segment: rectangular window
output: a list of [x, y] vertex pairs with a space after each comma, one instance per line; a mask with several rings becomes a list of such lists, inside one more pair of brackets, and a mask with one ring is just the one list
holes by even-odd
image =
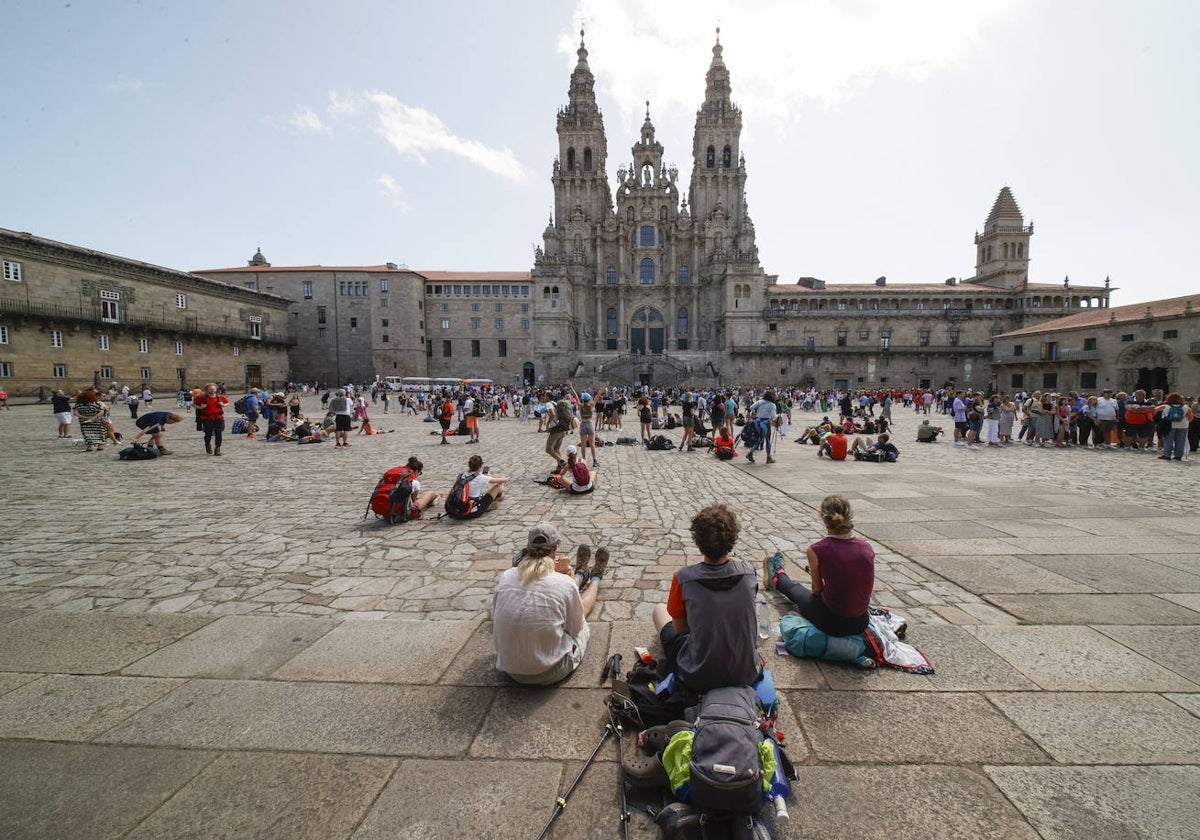
[[388, 298], [382, 297], [380, 300], [379, 305], [381, 309], [388, 308]]
[[[453, 285], [453, 294], [457, 296], [462, 294], [463, 286], [459, 285]], [[469, 287], [467, 287], [468, 291], [469, 293]]]
[[847, 340], [847, 331], [844, 329], [838, 329], [836, 335], [836, 346], [846, 346]]
[[785, 333], [785, 337], [789, 339], [794, 339], [797, 335], [797, 331], [794, 329], [788, 329]]
[[1083, 342], [1083, 350], [1088, 351], [1093, 351], [1097, 350], [1097, 338], [1085, 338]]
[[473, 291], [472, 292], [474, 296], [479, 296], [482, 294], [480, 285], [475, 285], [472, 287]]
[[471, 340], [471, 355], [473, 358], [477, 358], [481, 356], [481, 348], [479, 340]]
[[236, 357], [240, 356], [240, 346], [234, 345], [232, 349], [233, 356]]
[[327, 329], [326, 327], [318, 327], [317, 332], [319, 338], [326, 338]]
[[1013, 355], [1016, 357], [1021, 357], [1024, 353], [1024, 349], [1023, 344], [1015, 344], [1013, 347]]
[[110, 380], [114, 379], [113, 366], [100, 366], [99, 370], [99, 374], [102, 380]]
[[471, 312], [481, 312], [481, 304], [478, 302], [472, 302], [471, 307]]
[[949, 332], [949, 342], [950, 346], [958, 346], [960, 342], [960, 331], [957, 329], [951, 329]]
[[1080, 372], [1080, 388], [1083, 389], [1094, 390], [1097, 386], [1097, 373], [1093, 371]]
[[448, 303], [441, 303], [440, 306], [440, 311], [443, 312], [447, 312], [449, 311], [449, 307]]
[[530, 319], [521, 319], [521, 330], [530, 330]]
[[442, 345], [442, 353], [443, 357], [448, 358], [452, 357], [452, 344], [451, 340], [443, 340]]
[[22, 266], [20, 262], [4, 260], [3, 263], [3, 276], [4, 280], [15, 282], [22, 282]]
[[426, 354], [428, 358], [433, 358], [433, 344], [432, 340], [426, 340]]
[[325, 306], [317, 306], [317, 324], [325, 324], [327, 321], [327, 310]]
[[1124, 342], [1133, 342], [1135, 339], [1135, 334], [1122, 334], [1120, 341]]
[[186, 294], [178, 293], [175, 295], [176, 307], [179, 309], [187, 309], [187, 298]]
[[0, 326], [0, 344], [8, 344], [10, 339], [10, 334], [8, 326]]
[[184, 355], [184, 343], [181, 341], [174, 341], [174, 347], [175, 355], [179, 356]]
[[350, 328], [353, 330], [357, 329], [357, 317], [350, 317]]
[[379, 281], [380, 293], [387, 293], [389, 290], [389, 280], [386, 278], [381, 278]]
[[140, 379], [141, 379], [147, 382], [151, 380], [151, 368], [147, 367], [141, 367], [140, 370]]
[[1057, 376], [1058, 376], [1057, 372], [1045, 372], [1043, 375], [1043, 388], [1058, 388]]
[[389, 335], [385, 333], [381, 337], [382, 343], [389, 343]]
[[1054, 361], [1058, 360], [1058, 342], [1045, 342], [1042, 347], [1042, 360]]
[[810, 335], [805, 337], [805, 348], [810, 351], [815, 350], [816, 344], [816, 337]]
[[450, 329], [450, 319], [441, 319], [441, 329]]
[[1022, 389], [1024, 386], [1024, 373], [1013, 373], [1011, 376], [1011, 388], [1016, 389]]
[[950, 357], [948, 360], [948, 366], [956, 369], [959, 365], [959, 361], [958, 357]]
[[302, 292], [304, 301], [313, 299], [313, 281], [304, 281], [302, 284]]
[[348, 286], [347, 282], [343, 281], [339, 283], [339, 296], [348, 296]]
[[1172, 329], [1170, 330], [1165, 330], [1163, 333], [1163, 339], [1173, 339], [1178, 338], [1178, 329]]
[[527, 303], [522, 303], [521, 306], [521, 310], [524, 314], [525, 313], [529, 312], [529, 306], [531, 306]]
[[860, 329], [858, 332], [858, 339], [862, 341], [869, 340], [870, 330], [866, 329]]
[[477, 330], [481, 328], [481, 318], [472, 318], [470, 321], [470, 326], [472, 330]]
[[385, 328], [389, 326], [389, 319], [384, 318], [386, 319], [381, 319], [381, 326]]
[[925, 303], [922, 301], [917, 301], [915, 308], [918, 311], [923, 311], [925, 308]]
[[494, 309], [494, 311], [499, 312], [503, 312], [504, 303], [496, 303]]
[[261, 340], [262, 335], [261, 330], [261, 323], [252, 319], [249, 324], [250, 332], [250, 338], [254, 340]]
[[110, 340], [108, 335], [100, 335], [98, 338], [98, 343], [100, 351], [106, 351], [110, 350]]
[[256, 290], [257, 288], [257, 281], [248, 281], [244, 282], [245, 289]]
[[845, 302], [839, 301], [836, 306], [837, 310], [841, 311], [845, 311], [847, 309], [847, 305]]
[[507, 357], [507, 341], [504, 339], [500, 339], [498, 342], [498, 355], [501, 359]]
[[494, 328], [499, 331], [504, 329], [504, 318], [495, 318], [494, 321]]
[[140, 338], [138, 341], [138, 353], [149, 353], [149, 339], [144, 338]]
[[67, 377], [67, 373], [68, 369], [66, 364], [62, 363], [55, 363], [52, 370], [54, 378], [62, 379]]
[[289, 320], [296, 321], [299, 319], [299, 313], [294, 311], [289, 312]]
[[769, 323], [768, 326], [768, 331], [771, 332], [776, 332], [777, 330], [777, 323]]
[[62, 348], [64, 345], [63, 333], [59, 330], [52, 330], [50, 335], [51, 337], [51, 346], [57, 348]]

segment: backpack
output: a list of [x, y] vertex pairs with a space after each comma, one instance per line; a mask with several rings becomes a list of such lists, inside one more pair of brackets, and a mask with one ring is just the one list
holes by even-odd
[[247, 404], [244, 396], [237, 399], [234, 403], [234, 410], [239, 414], [245, 414], [247, 409]]
[[760, 427], [757, 422], [751, 421], [744, 426], [740, 436], [745, 446], [752, 449], [757, 448], [762, 442], [762, 436]]
[[[760, 811], [764, 802], [764, 744], [772, 757], [770, 771], [774, 772], [774, 756], [769, 743], [764, 741], [759, 728], [761, 718], [759, 697], [752, 686], [714, 688], [702, 695], [693, 731], [674, 735], [663, 756], [663, 763], [671, 777], [672, 788], [679, 799], [707, 811], [730, 814], [754, 815]], [[691, 739], [690, 759], [685, 767], [682, 762], [687, 756], [686, 747], [689, 734]]]
[[667, 451], [675, 448], [674, 444], [670, 439], [665, 436], [660, 434], [654, 436], [647, 441], [646, 448], [652, 451]]
[[472, 416], [479, 417], [485, 417], [487, 409], [481, 398], [477, 398], [473, 403]]
[[[406, 464], [388, 469], [380, 479], [371, 495], [368, 512], [374, 512], [377, 517], [385, 518], [392, 524], [407, 517], [408, 506], [411, 501], [413, 471]], [[393, 494], [401, 484], [407, 484], [407, 495], [393, 499]], [[398, 510], [396, 500], [401, 501], [402, 507]]]
[[668, 430], [675, 429], [678, 425], [674, 416], [669, 414], [668, 414], [666, 423], [666, 427]]
[[246, 419], [242, 417], [238, 417], [232, 422], [230, 430], [232, 434], [246, 434], [248, 424]]
[[569, 400], [558, 400], [555, 404], [555, 409], [557, 420], [557, 431], [569, 431], [571, 427], [574, 416], [573, 406]]
[[1171, 404], [1167, 412], [1165, 419], [1172, 423], [1181, 421], [1185, 418], [1186, 414], [1184, 405], [1180, 404]]
[[447, 495], [445, 502], [445, 514], [453, 519], [466, 519], [474, 512], [476, 505], [470, 494], [470, 482], [478, 475], [473, 472], [464, 472], [457, 478], [451, 490]]
[[585, 463], [578, 461], [572, 468], [574, 483], [581, 487], [588, 485], [591, 480], [590, 473]]
[[654, 417], [651, 421], [651, 429], [658, 430], [662, 428], [662, 421], [658, 417]]
[[118, 454], [119, 459], [132, 461], [149, 460], [159, 457], [159, 452], [157, 448], [139, 443], [136, 443], [121, 450]]
[[716, 447], [714, 453], [719, 460], [729, 460], [733, 458], [735, 454], [734, 449], [727, 447]]

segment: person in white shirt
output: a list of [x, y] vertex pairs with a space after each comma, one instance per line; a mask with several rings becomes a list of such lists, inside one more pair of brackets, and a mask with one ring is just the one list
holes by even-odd
[[1116, 432], [1118, 418], [1119, 402], [1113, 396], [1112, 389], [1104, 389], [1100, 398], [1096, 401], [1095, 412], [1095, 421], [1100, 440], [1098, 446], [1108, 449], [1115, 449]]
[[586, 566], [590, 553], [581, 550], [573, 577], [569, 556], [557, 554], [560, 538], [557, 529], [550, 523], [540, 523], [530, 528], [526, 549], [516, 564], [501, 575], [493, 601], [493, 633], [496, 652], [496, 668], [518, 682], [533, 685], [551, 685], [569, 676], [581, 663], [591, 635], [586, 618], [597, 604], [600, 580], [607, 568], [607, 551], [598, 550], [595, 563], [589, 571]]

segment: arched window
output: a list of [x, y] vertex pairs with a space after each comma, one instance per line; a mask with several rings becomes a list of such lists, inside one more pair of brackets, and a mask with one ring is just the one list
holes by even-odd
[[709, 146], [706, 153], [706, 168], [711, 169], [715, 168], [715, 147]]
[[628, 222], [632, 223], [635, 219], [635, 212], [632, 205], [627, 208], [627, 218]]
[[551, 292], [552, 296], [557, 297], [559, 293], [559, 288], [555, 285], [551, 290]]
[[1017, 258], [1024, 258], [1024, 244], [1017, 244]]
[[617, 285], [617, 271], [615, 266], [609, 266], [606, 271], [606, 285]]
[[647, 316], [645, 309], [636, 312], [632, 319], [635, 324], [645, 324]]
[[543, 289], [543, 299], [549, 299], [550, 295], [550, 287], [546, 285]]
[[583, 168], [584, 172], [591, 172], [593, 163], [592, 154], [592, 150], [589, 148], [585, 148], [583, 155]]
[[732, 164], [732, 154], [731, 147], [727, 145], [723, 148], [722, 157], [722, 166], [725, 168], [730, 168]]
[[609, 307], [606, 311], [606, 325], [605, 330], [607, 336], [615, 336], [618, 332], [618, 313], [616, 307]]
[[655, 309], [649, 309], [649, 324], [659, 324], [663, 323], [663, 318], [660, 312]]
[[660, 211], [660, 220], [665, 224], [668, 220], [668, 210], [666, 206], [663, 206]]
[[655, 281], [655, 264], [652, 259], [646, 258], [641, 261], [640, 266], [640, 283], [646, 285], [652, 285]]
[[639, 245], [646, 247], [650, 247], [654, 246], [656, 238], [654, 225], [642, 225], [640, 228], [640, 238]]
[[567, 170], [571, 172], [575, 171], [576, 157], [574, 148], [570, 147], [567, 151]]
[[678, 284], [683, 285], [688, 285], [690, 282], [689, 268], [685, 265], [681, 265], [678, 270]]

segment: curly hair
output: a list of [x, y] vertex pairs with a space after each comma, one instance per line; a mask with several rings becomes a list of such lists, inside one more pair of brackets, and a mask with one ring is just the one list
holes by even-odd
[[740, 527], [736, 516], [732, 510], [724, 504], [718, 503], [705, 507], [692, 518], [690, 530], [695, 544], [705, 558], [711, 561], [717, 561], [727, 556], [732, 550], [737, 541], [740, 531]]

